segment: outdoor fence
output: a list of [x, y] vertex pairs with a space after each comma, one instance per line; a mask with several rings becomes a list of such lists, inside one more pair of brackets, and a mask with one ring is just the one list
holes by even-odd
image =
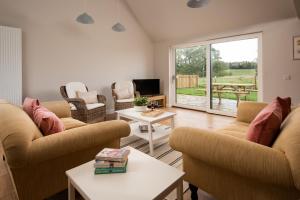
[[198, 87], [199, 76], [197, 75], [177, 75], [176, 78], [176, 82], [177, 88], [193, 88]]

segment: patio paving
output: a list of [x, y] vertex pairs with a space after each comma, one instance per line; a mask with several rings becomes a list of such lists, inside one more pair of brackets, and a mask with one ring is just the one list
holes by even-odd
[[[209, 102], [207, 101], [207, 97], [203, 96], [197, 96], [189, 95], [177, 94], [177, 103], [180, 104], [196, 107], [203, 108], [203, 109], [207, 108]], [[213, 109], [216, 110], [231, 113], [235, 114], [237, 112], [236, 101], [237, 100], [224, 99], [223, 98], [219, 104], [219, 102], [218, 98], [213, 98]]]

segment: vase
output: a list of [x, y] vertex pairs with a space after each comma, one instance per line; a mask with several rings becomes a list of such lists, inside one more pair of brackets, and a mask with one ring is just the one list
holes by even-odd
[[134, 106], [135, 111], [139, 112], [143, 112], [147, 110], [147, 106]]

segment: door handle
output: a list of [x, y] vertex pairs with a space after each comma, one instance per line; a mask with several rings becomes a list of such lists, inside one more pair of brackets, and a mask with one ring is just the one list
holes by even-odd
[[172, 75], [172, 81], [173, 83], [176, 79], [176, 76], [174, 75]]

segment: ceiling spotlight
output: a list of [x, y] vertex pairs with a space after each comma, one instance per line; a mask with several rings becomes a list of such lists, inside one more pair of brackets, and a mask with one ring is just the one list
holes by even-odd
[[85, 12], [86, 13], [84, 13], [80, 15], [76, 18], [76, 21], [83, 24], [93, 24], [94, 22], [93, 18]]
[[112, 26], [112, 30], [116, 32], [125, 32], [126, 30], [125, 26], [121, 23], [120, 17], [120, 13], [121, 11], [119, 7], [119, 2], [120, 4], [119, 0], [115, 0], [116, 7], [116, 11], [117, 23], [116, 23]]
[[199, 8], [204, 6], [208, 4], [209, 0], [190, 0], [187, 2], [187, 6], [191, 8]]
[[118, 22], [117, 24], [116, 22], [116, 24], [112, 26], [112, 30], [114, 30], [116, 32], [122, 32], [126, 31], [126, 29], [122, 24]]

